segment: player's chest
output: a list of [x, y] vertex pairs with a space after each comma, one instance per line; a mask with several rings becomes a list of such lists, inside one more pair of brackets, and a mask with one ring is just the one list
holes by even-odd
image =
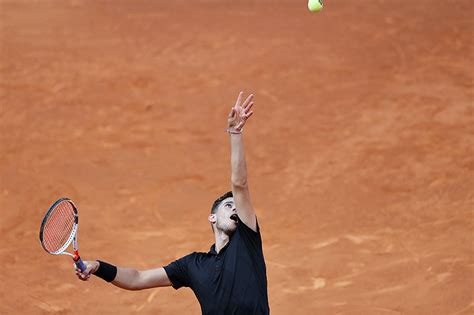
[[201, 264], [193, 273], [193, 283], [197, 286], [201, 287], [210, 286], [229, 284], [239, 280], [242, 276], [251, 272], [252, 261], [248, 254], [242, 251], [229, 251], [222, 255], [214, 256]]

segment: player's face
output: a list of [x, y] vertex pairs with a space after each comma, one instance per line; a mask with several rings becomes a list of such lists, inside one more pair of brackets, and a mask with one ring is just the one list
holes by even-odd
[[235, 206], [233, 197], [230, 197], [223, 200], [220, 205], [216, 213], [216, 225], [217, 229], [224, 231], [224, 233], [228, 234], [232, 234], [236, 230], [238, 222], [237, 212]]

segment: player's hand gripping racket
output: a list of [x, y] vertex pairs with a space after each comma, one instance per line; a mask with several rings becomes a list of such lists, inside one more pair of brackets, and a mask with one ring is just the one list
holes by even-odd
[[[65, 254], [72, 257], [77, 267], [83, 272], [86, 268], [86, 267], [80, 257], [78, 251], [77, 233], [78, 227], [78, 214], [77, 209], [71, 199], [65, 198], [61, 198], [54, 203], [47, 211], [41, 224], [39, 237], [42, 247], [49, 253], [54, 255]], [[73, 254], [65, 251], [72, 241], [73, 247]]]

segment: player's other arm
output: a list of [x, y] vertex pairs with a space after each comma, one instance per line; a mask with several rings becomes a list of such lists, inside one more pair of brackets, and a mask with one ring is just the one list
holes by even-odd
[[[139, 290], [157, 287], [171, 286], [172, 284], [163, 267], [141, 271], [131, 268], [116, 267], [117, 272], [114, 279], [110, 282], [114, 285], [120, 288], [128, 290]], [[91, 275], [97, 272], [100, 266], [100, 261], [84, 261], [87, 267], [85, 271], [83, 272], [76, 268], [76, 274], [80, 280], [87, 281]]]
[[244, 149], [242, 130], [247, 120], [253, 113], [251, 109], [253, 105], [253, 95], [248, 96], [243, 102], [243, 92], [240, 92], [235, 105], [232, 108], [228, 118], [228, 131], [230, 136], [231, 156], [231, 182], [235, 205], [240, 219], [250, 228], [255, 231], [257, 230], [256, 215], [251, 200], [247, 179], [247, 168]]

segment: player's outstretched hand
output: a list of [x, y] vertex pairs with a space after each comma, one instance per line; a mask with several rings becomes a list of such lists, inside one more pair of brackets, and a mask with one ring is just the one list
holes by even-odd
[[95, 273], [99, 267], [99, 262], [97, 261], [83, 261], [84, 265], [85, 263], [86, 268], [87, 269], [82, 272], [74, 263], [74, 269], [75, 267], [77, 277], [81, 280], [83, 281], [87, 281], [93, 273]]
[[240, 92], [236, 102], [235, 106], [233, 106], [229, 114], [228, 119], [228, 130], [231, 132], [241, 132], [247, 120], [253, 113], [251, 109], [253, 105], [253, 94], [251, 94], [246, 98], [244, 102], [242, 102], [243, 96], [243, 92]]

